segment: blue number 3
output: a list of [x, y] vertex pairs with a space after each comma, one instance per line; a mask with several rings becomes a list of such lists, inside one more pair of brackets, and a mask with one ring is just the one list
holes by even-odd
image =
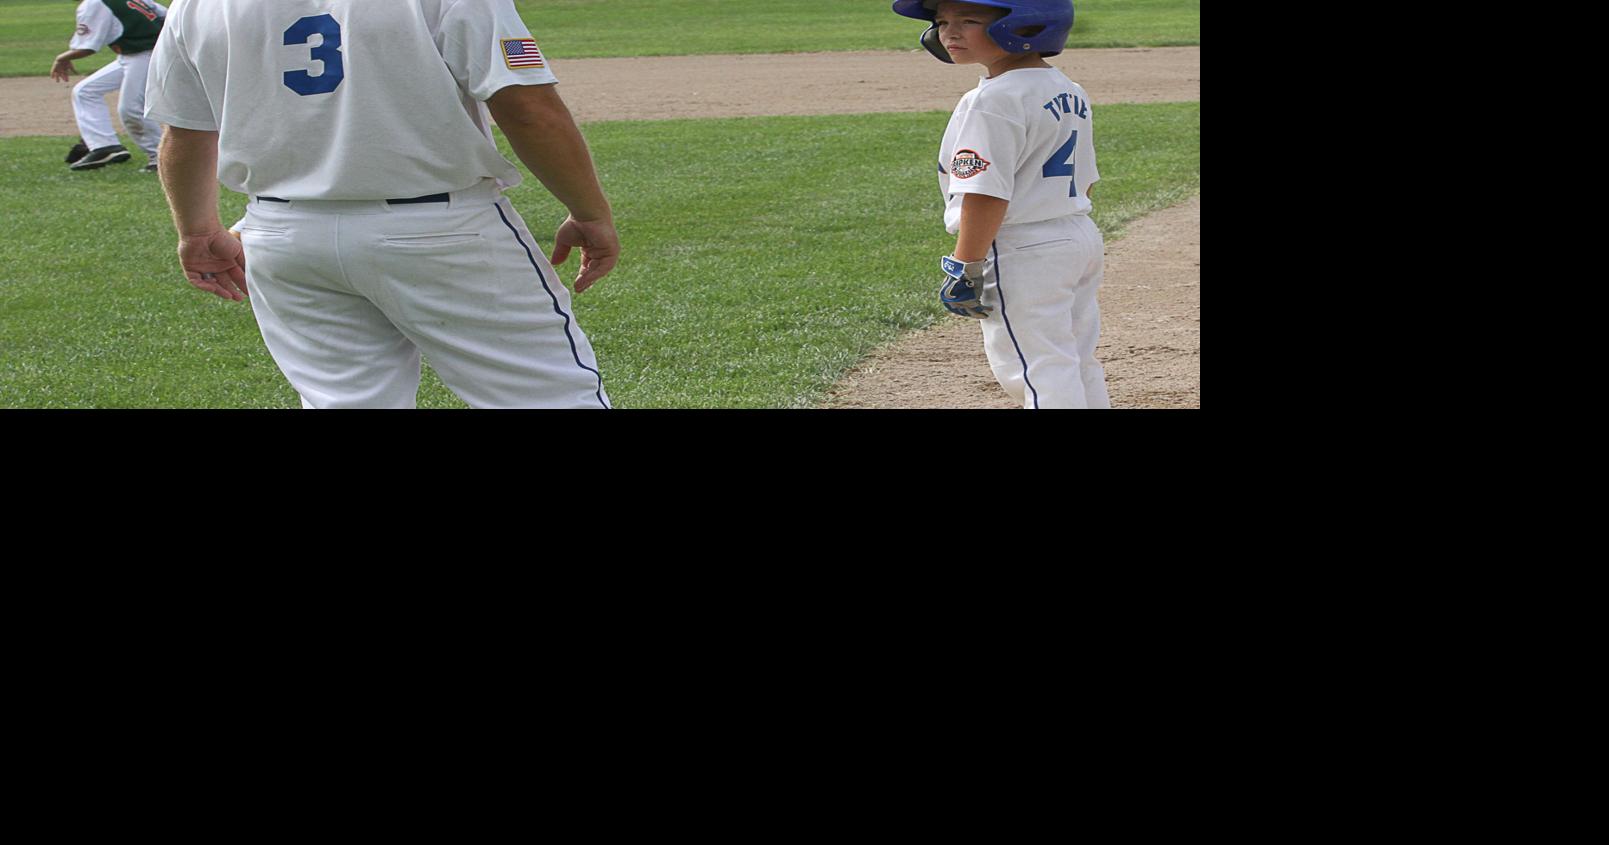
[[[1051, 178], [1061, 176], [1074, 176], [1076, 166], [1071, 162], [1079, 135], [1078, 131], [1074, 129], [1069, 140], [1056, 151], [1051, 158], [1043, 167], [1042, 172], [1045, 178]], [[1076, 197], [1076, 176], [1070, 188], [1069, 197]]]
[[331, 93], [339, 87], [344, 78], [344, 67], [340, 49], [342, 45], [340, 24], [329, 14], [301, 18], [284, 33], [284, 44], [288, 46], [308, 43], [313, 34], [323, 35], [323, 42], [320, 46], [311, 48], [311, 58], [323, 62], [322, 74], [313, 76], [305, 70], [290, 71], [284, 72], [284, 84], [292, 90], [303, 96]]

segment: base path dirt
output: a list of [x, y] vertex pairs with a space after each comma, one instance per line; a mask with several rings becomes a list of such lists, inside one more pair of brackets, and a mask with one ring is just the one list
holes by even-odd
[[[924, 52], [831, 53], [578, 60], [556, 64], [566, 100], [580, 120], [839, 114], [952, 110], [961, 94], [975, 85], [980, 72], [973, 66], [941, 66]], [[1200, 99], [1200, 47], [1120, 50], [1073, 50], [1049, 60], [1090, 92], [1094, 104], [1196, 101]]]
[[[819, 53], [561, 60], [554, 63], [563, 96], [579, 121], [859, 113], [949, 110], [979, 76], [976, 67], [942, 66], [922, 52], [884, 52]], [[1200, 47], [1068, 51], [1050, 60], [1091, 93], [1093, 103], [1193, 101], [1200, 100]], [[45, 77], [0, 79], [0, 136], [35, 135], [76, 136], [70, 101], [70, 86]]]
[[[1103, 325], [1097, 356], [1105, 366], [1113, 408], [1201, 408], [1201, 216], [1199, 195], [1191, 201], [1131, 223], [1124, 238], [1107, 246], [1105, 279], [1100, 295]], [[824, 408], [1016, 408], [994, 379], [983, 351], [981, 328], [975, 321], [948, 317], [940, 323], [876, 351], [839, 382]]]

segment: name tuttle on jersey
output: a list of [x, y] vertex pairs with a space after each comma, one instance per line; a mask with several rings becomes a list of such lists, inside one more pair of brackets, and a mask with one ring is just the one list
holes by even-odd
[[963, 96], [950, 120], [940, 149], [939, 182], [946, 201], [945, 226], [951, 234], [959, 232], [962, 202], [966, 194], [984, 194], [1009, 201], [1004, 227], [1091, 213], [1088, 190], [1099, 178], [1094, 151], [1091, 109], [1086, 91], [1056, 68], [1023, 68], [980, 80], [978, 87]]

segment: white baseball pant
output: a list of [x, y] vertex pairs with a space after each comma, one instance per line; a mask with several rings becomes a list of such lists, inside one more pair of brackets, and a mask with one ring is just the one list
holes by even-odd
[[994, 311], [981, 323], [986, 353], [996, 379], [1013, 399], [1029, 409], [1110, 409], [1104, 369], [1095, 356], [1100, 328], [1098, 296], [1104, 273], [1104, 239], [1090, 217], [1078, 215], [1037, 223], [1002, 228], [992, 248], [988, 280], [979, 299]]
[[73, 89], [73, 106], [79, 132], [89, 150], [121, 144], [105, 100], [105, 96], [115, 91], [119, 94], [118, 114], [131, 139], [146, 153], [150, 162], [155, 163], [162, 132], [161, 124], [145, 120], [145, 95], [151, 51], [121, 56], [79, 82]]
[[476, 408], [609, 408], [595, 356], [571, 309], [571, 297], [520, 217], [490, 179], [479, 186], [445, 195], [448, 201], [399, 204], [386, 201], [274, 201], [253, 197], [238, 228], [245, 246], [250, 298], [266, 347], [307, 408], [415, 408], [422, 354], [447, 386]]

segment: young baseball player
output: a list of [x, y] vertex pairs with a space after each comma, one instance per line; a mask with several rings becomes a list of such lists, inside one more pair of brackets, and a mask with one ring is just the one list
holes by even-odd
[[920, 43], [941, 62], [982, 65], [986, 76], [960, 100], [944, 135], [939, 163], [940, 187], [946, 198], [945, 225], [958, 238], [954, 253], [942, 260], [941, 301], [950, 312], [981, 321], [986, 353], [998, 382], [1026, 408], [1110, 408], [1103, 369], [1094, 356], [1099, 329], [1098, 293], [1104, 265], [1104, 239], [1090, 218], [1090, 188], [1097, 180], [1089, 98], [1080, 86], [1043, 60], [1063, 51], [1075, 17], [1072, 0], [895, 0], [894, 12], [931, 22]]
[[[474, 408], [608, 408], [609, 404], [592, 348], [574, 317], [570, 295], [553, 270], [578, 246], [583, 260], [574, 285], [578, 294], [611, 271], [619, 253], [618, 235], [587, 146], [555, 86], [556, 79], [511, 0], [175, 0], [153, 61], [147, 113], [167, 125], [160, 170], [180, 236], [179, 261], [193, 286], [237, 302], [249, 294], [265, 345], [307, 408], [391, 408], [415, 406], [422, 354], [451, 389]], [[551, 264], [502, 191], [523, 179], [492, 141], [490, 114], [518, 156], [571, 214], [557, 231]], [[217, 216], [218, 181], [251, 197], [236, 243]]]
[[149, 163], [142, 170], [155, 173], [161, 126], [145, 119], [144, 110], [149, 62], [168, 10], [152, 0], [82, 0], [77, 7], [75, 32], [67, 51], [56, 57], [51, 70], [51, 79], [66, 83], [76, 71], [72, 63], [108, 47], [119, 57], [77, 84], [73, 90], [73, 104], [81, 141], [68, 153], [67, 162], [72, 170], [90, 170], [130, 160], [129, 151], [121, 144], [104, 98], [113, 91], [119, 92], [118, 112], [131, 138], [146, 154]]

